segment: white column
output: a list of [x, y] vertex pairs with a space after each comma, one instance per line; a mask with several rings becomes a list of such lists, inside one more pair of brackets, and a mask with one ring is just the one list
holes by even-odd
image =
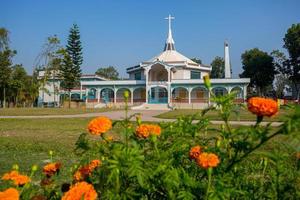
[[88, 100], [88, 88], [86, 88], [85, 95], [86, 93], [86, 99], [85, 101], [87, 104]]
[[99, 104], [100, 100], [100, 89], [98, 87], [97, 92], [97, 101]]
[[82, 85], [80, 81], [80, 99], [82, 99]]
[[229, 51], [229, 47], [227, 41], [225, 41], [224, 46], [224, 54], [225, 70], [225, 78], [231, 78], [231, 71], [230, 60]]
[[247, 93], [247, 86], [246, 84], [243, 88], [243, 100], [246, 101]]
[[191, 104], [191, 88], [189, 88], [188, 91], [188, 103]]
[[146, 68], [144, 73], [145, 77], [145, 81], [146, 85], [145, 86], [146, 92], [145, 96], [146, 94], [146, 103], [148, 103], [148, 97], [149, 99], [148, 94], [148, 84], [149, 76], [148, 78], [149, 73], [148, 75], [149, 70], [147, 69]]
[[116, 100], [117, 96], [116, 98], [117, 92], [116, 88], [114, 88], [114, 104], [116, 104]]
[[130, 88], [131, 96], [131, 105], [133, 105], [133, 88]]

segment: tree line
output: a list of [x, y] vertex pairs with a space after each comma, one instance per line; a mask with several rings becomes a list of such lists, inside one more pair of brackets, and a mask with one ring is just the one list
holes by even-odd
[[[258, 48], [247, 50], [241, 55], [243, 73], [239, 74], [240, 78], [250, 78], [251, 80], [249, 87], [248, 96], [270, 96], [280, 98], [284, 98], [284, 89], [288, 86], [294, 89], [296, 98], [299, 100], [300, 92], [300, 23], [296, 24], [293, 24], [287, 31], [283, 39], [283, 48], [287, 49], [288, 55], [286, 55], [282, 52], [278, 50], [274, 50], [270, 53], [263, 51]], [[224, 78], [224, 67], [225, 69], [224, 59], [220, 57], [216, 57], [211, 63], [212, 69], [211, 74], [211, 78]]]
[[[0, 28], [0, 87], [1, 91], [0, 98], [0, 105], [4, 108], [7, 106], [36, 106], [39, 95], [39, 91], [50, 94], [48, 88], [49, 84], [48, 79], [60, 79], [60, 84], [58, 87], [53, 80], [52, 83], [54, 94], [50, 95], [53, 96], [55, 102], [56, 95], [60, 89], [64, 89], [70, 94], [71, 89], [79, 85], [81, 74], [81, 65], [83, 61], [79, 29], [77, 25], [75, 24], [71, 27], [66, 47], [62, 46], [59, 39], [56, 35], [47, 38], [47, 42], [43, 46], [41, 53], [37, 57], [35, 66], [32, 75], [28, 75], [22, 64], [13, 64], [12, 59], [17, 53], [17, 51], [11, 49], [9, 45], [9, 32], [4, 28]], [[39, 72], [43, 72], [44, 73], [40, 76]], [[70, 97], [69, 99], [69, 108], [70, 106]]]

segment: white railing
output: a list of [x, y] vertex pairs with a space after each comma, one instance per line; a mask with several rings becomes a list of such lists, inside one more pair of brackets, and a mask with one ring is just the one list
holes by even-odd
[[167, 86], [167, 83], [169, 82], [165, 81], [150, 81], [149, 80], [148, 85], [162, 85]]

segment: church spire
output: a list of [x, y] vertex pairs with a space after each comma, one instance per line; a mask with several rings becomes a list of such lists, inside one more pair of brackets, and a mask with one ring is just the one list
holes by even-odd
[[168, 21], [169, 28], [168, 32], [168, 36], [165, 44], [164, 51], [171, 50], [175, 50], [175, 47], [174, 43], [175, 43], [172, 36], [171, 21], [173, 19], [175, 19], [175, 17], [172, 17], [170, 14], [169, 16], [164, 19], [167, 19]]

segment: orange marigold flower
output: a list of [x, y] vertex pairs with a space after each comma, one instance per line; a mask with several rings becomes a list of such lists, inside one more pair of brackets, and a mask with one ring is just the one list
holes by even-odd
[[159, 136], [161, 133], [161, 127], [157, 125], [147, 124], [143, 124], [139, 125], [136, 129], [136, 135], [141, 138], [146, 138], [150, 136], [150, 135], [154, 135]]
[[99, 166], [101, 165], [101, 161], [99, 160], [92, 160], [90, 163], [90, 168], [94, 169]]
[[258, 116], [266, 116], [270, 117], [278, 113], [278, 104], [275, 100], [271, 99], [264, 98], [258, 97], [253, 97], [248, 100], [248, 110], [254, 114], [255, 114]]
[[48, 176], [51, 176], [58, 172], [61, 166], [61, 163], [50, 163], [46, 165], [43, 167], [43, 173]]
[[101, 161], [99, 160], [92, 160], [90, 163], [90, 164], [80, 167], [75, 173], [74, 176], [74, 178], [76, 181], [80, 181], [86, 179], [93, 171], [93, 170], [101, 165]]
[[106, 132], [112, 128], [112, 122], [109, 118], [105, 117], [101, 116], [103, 117], [99, 117], [92, 120], [90, 122], [88, 125], [88, 130], [91, 134], [96, 135], [100, 135]]
[[147, 124], [142, 124], [136, 128], [136, 135], [141, 138], [145, 138], [149, 137], [149, 133], [148, 126]]
[[73, 186], [71, 186], [70, 190], [63, 195], [62, 200], [83, 200], [81, 199], [88, 200], [94, 200], [97, 198], [97, 194], [93, 186], [94, 185], [89, 184], [86, 182], [80, 182], [78, 183], [77, 183]]
[[8, 189], [2, 192], [0, 192], [0, 199], [3, 200], [19, 200], [19, 194], [18, 190], [17, 190], [14, 188], [8, 188]]
[[28, 176], [19, 174], [17, 170], [16, 172], [15, 170], [8, 173], [4, 174], [2, 178], [2, 180], [9, 180], [13, 181], [15, 185], [21, 186], [26, 184], [26, 183], [30, 182], [30, 178]]
[[150, 134], [158, 136], [161, 134], [161, 127], [157, 125], [149, 125], [150, 133]]
[[189, 155], [191, 159], [196, 159], [200, 156], [201, 152], [201, 147], [199, 145], [192, 147], [190, 150]]
[[196, 160], [198, 165], [203, 168], [206, 169], [212, 167], [216, 167], [220, 162], [218, 156], [212, 153], [204, 153], [200, 154], [198, 158]]

